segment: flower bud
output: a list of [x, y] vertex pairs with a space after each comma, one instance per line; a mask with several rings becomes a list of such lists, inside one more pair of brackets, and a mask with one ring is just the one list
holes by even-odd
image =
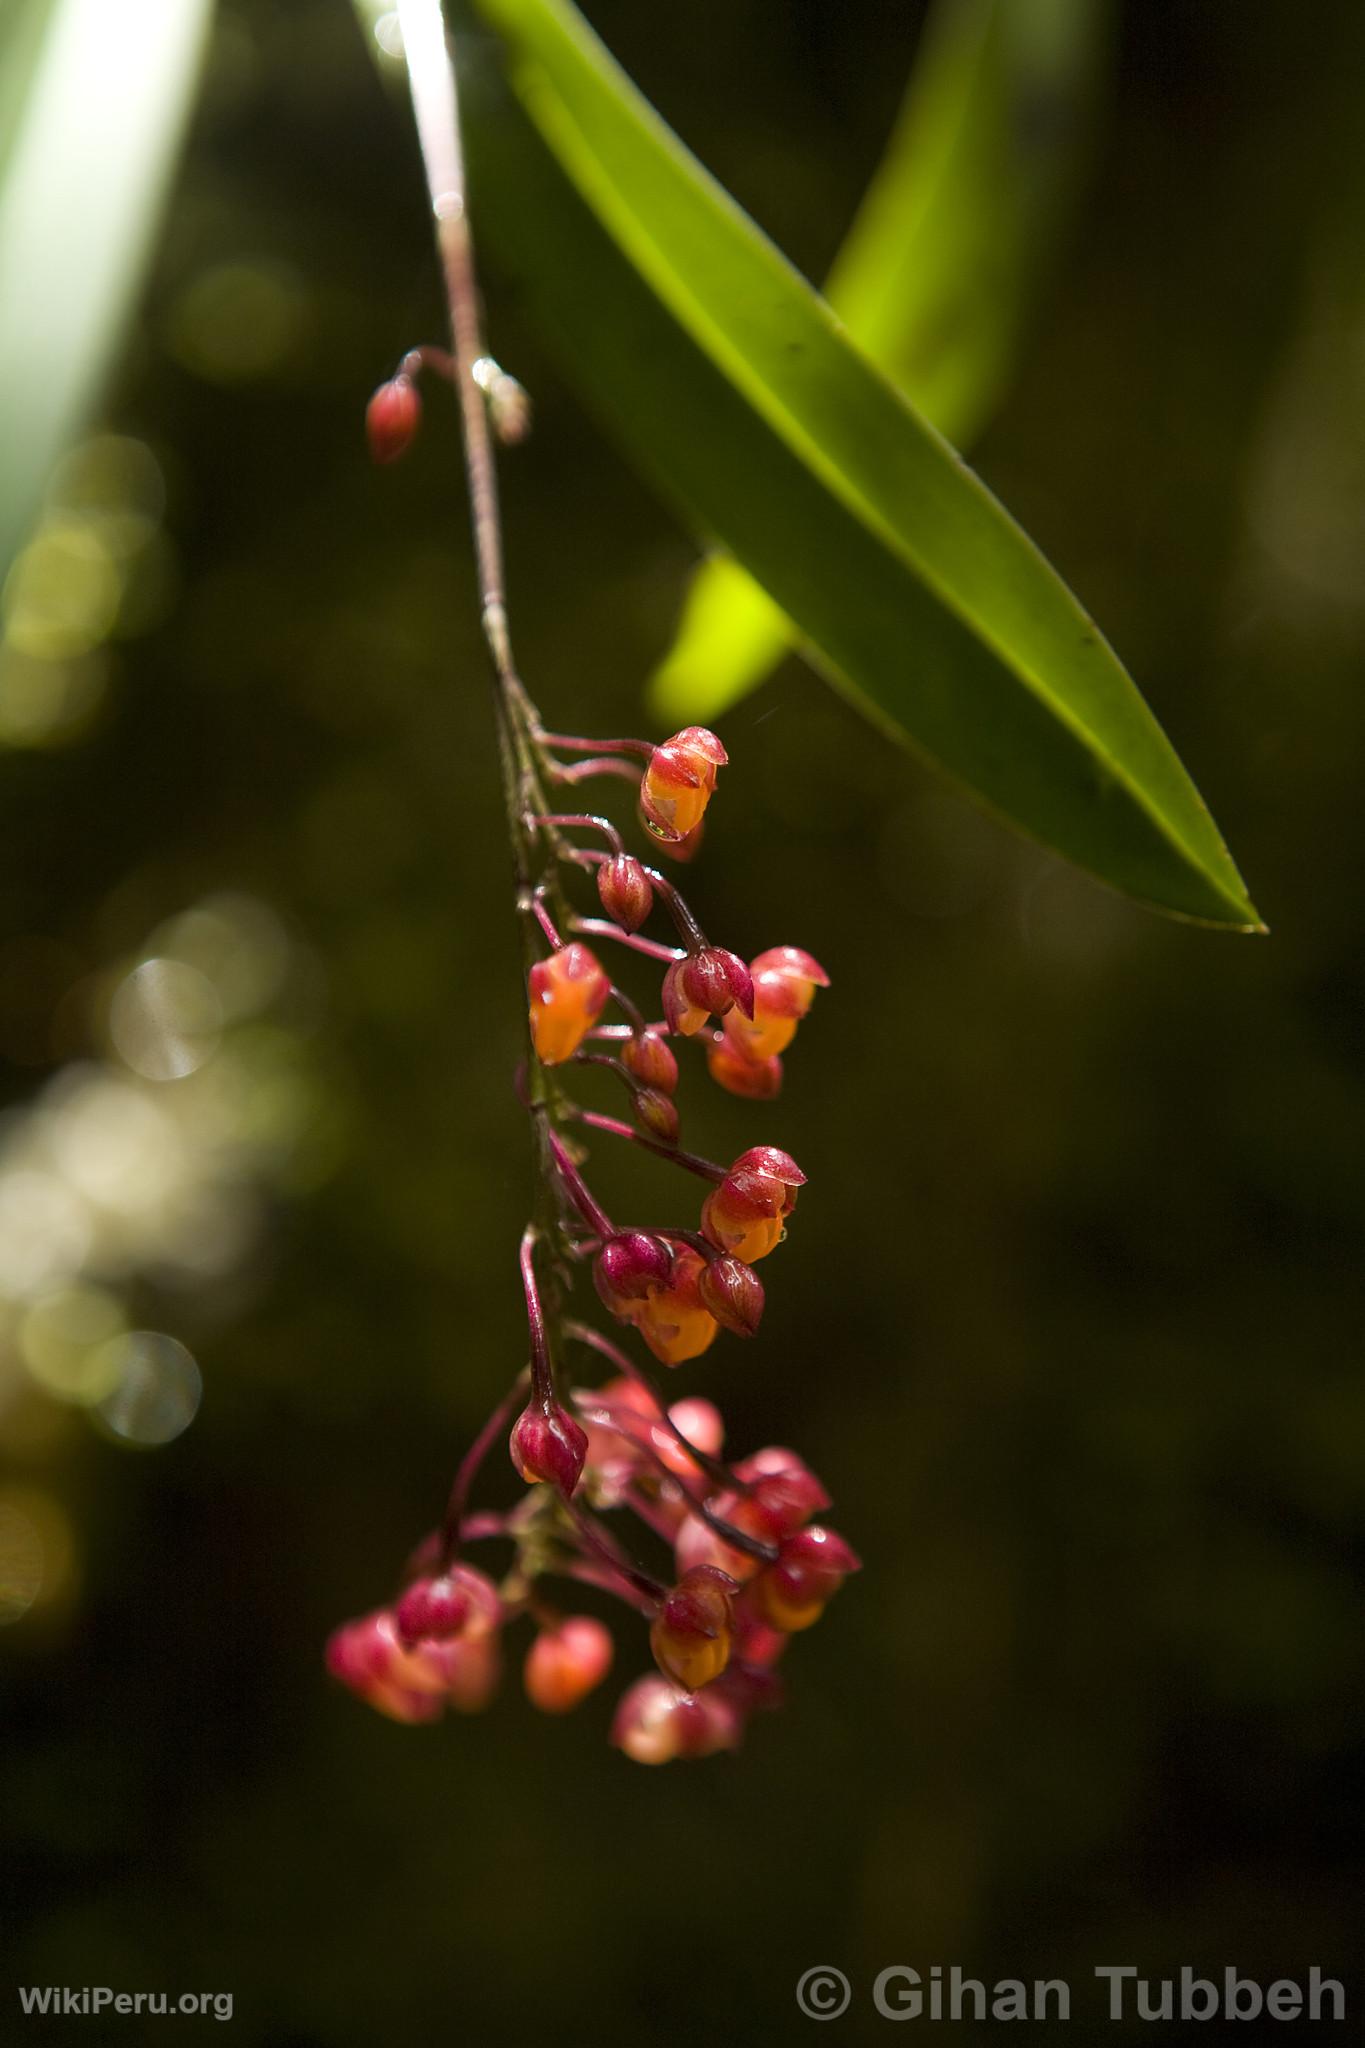
[[394, 1617], [386, 1608], [346, 1624], [330, 1637], [325, 1656], [329, 1672], [355, 1694], [391, 1718], [410, 1724], [438, 1720], [447, 1702], [447, 1652], [454, 1646], [430, 1644], [409, 1652], [399, 1641]]
[[491, 1702], [497, 1691], [502, 1675], [501, 1637], [497, 1632], [482, 1636], [464, 1637], [440, 1646], [446, 1660], [446, 1696], [456, 1711], [467, 1714], [483, 1711]]
[[610, 1633], [600, 1620], [587, 1616], [572, 1616], [540, 1631], [528, 1651], [524, 1667], [525, 1690], [533, 1705], [543, 1712], [557, 1715], [569, 1712], [605, 1679], [612, 1662], [615, 1647]]
[[710, 1013], [689, 1000], [682, 986], [681, 975], [684, 962], [677, 959], [666, 970], [662, 981], [661, 1001], [669, 1031], [685, 1036], [693, 1036], [702, 1029]]
[[408, 1587], [397, 1603], [396, 1618], [399, 1635], [405, 1646], [412, 1647], [424, 1640], [442, 1640], [459, 1634], [469, 1616], [470, 1606], [468, 1595], [458, 1583], [447, 1577], [439, 1579], [421, 1579]]
[[699, 1008], [709, 1015], [721, 1017], [736, 1006], [748, 1017], [752, 1012], [754, 998], [753, 983], [749, 970], [737, 955], [723, 948], [707, 946], [686, 957], [679, 965], [678, 983], [682, 995], [689, 1006]]
[[632, 1035], [625, 1043], [621, 1054], [623, 1062], [633, 1077], [645, 1086], [671, 1096], [679, 1080], [677, 1059], [661, 1033], [653, 1030]]
[[664, 1601], [650, 1632], [651, 1649], [662, 1673], [686, 1691], [695, 1693], [721, 1675], [729, 1661], [732, 1639], [734, 1582], [713, 1566], [704, 1563], [686, 1571]]
[[775, 1055], [759, 1059], [750, 1058], [728, 1035], [730, 1025], [738, 1020], [734, 1011], [726, 1019], [726, 1031], [715, 1033], [707, 1048], [707, 1066], [712, 1079], [733, 1095], [750, 1099], [772, 1099], [780, 1092], [783, 1079], [782, 1060]]
[[763, 1285], [750, 1266], [732, 1255], [722, 1255], [706, 1263], [698, 1279], [698, 1288], [702, 1302], [720, 1325], [738, 1336], [749, 1337], [757, 1332], [765, 1303]]
[[680, 1117], [676, 1104], [669, 1095], [655, 1089], [643, 1088], [635, 1092], [632, 1106], [634, 1119], [638, 1127], [663, 1142], [671, 1145], [676, 1144], [680, 1131]]
[[673, 1263], [672, 1252], [664, 1242], [642, 1231], [620, 1232], [606, 1242], [594, 1263], [594, 1281], [604, 1305], [620, 1320], [632, 1320], [635, 1304], [643, 1301], [651, 1289], [666, 1285], [671, 1275]]
[[566, 1498], [572, 1496], [584, 1468], [588, 1439], [582, 1427], [555, 1401], [542, 1406], [532, 1403], [525, 1409], [515, 1425], [508, 1445], [513, 1465], [528, 1484], [542, 1483], [552, 1486]]
[[778, 1560], [764, 1570], [752, 1584], [752, 1597], [759, 1615], [772, 1626], [789, 1633], [810, 1627], [850, 1573], [860, 1569], [860, 1561], [846, 1542], [834, 1532], [817, 1524], [799, 1529], [782, 1541]]
[[786, 1218], [795, 1204], [796, 1190], [806, 1179], [789, 1155], [776, 1148], [759, 1146], [741, 1155], [702, 1205], [702, 1231], [714, 1245], [750, 1264], [769, 1254], [781, 1239]]
[[368, 403], [366, 414], [366, 429], [371, 457], [376, 463], [389, 464], [401, 458], [415, 437], [421, 422], [422, 403], [419, 391], [412, 379], [400, 373], [376, 389]]
[[653, 888], [643, 864], [632, 855], [621, 853], [599, 864], [597, 870], [597, 883], [600, 900], [607, 915], [627, 931], [634, 932], [644, 924], [653, 907]]
[[559, 1064], [572, 1057], [602, 1012], [610, 992], [610, 981], [591, 950], [580, 942], [573, 942], [533, 965], [528, 978], [531, 1035], [536, 1055], [545, 1066]]
[[652, 1290], [631, 1316], [654, 1355], [664, 1364], [675, 1366], [701, 1355], [713, 1342], [719, 1326], [700, 1297], [699, 1280], [706, 1261], [688, 1246], [676, 1247], [668, 1285]]
[[611, 1741], [633, 1760], [648, 1765], [664, 1764], [676, 1758], [695, 1759], [739, 1746], [743, 1721], [734, 1703], [710, 1690], [696, 1697], [680, 1691], [663, 1677], [652, 1674], [638, 1680], [621, 1698], [612, 1724]]
[[702, 727], [688, 727], [654, 749], [641, 781], [640, 805], [648, 827], [661, 841], [677, 843], [697, 827], [714, 791], [717, 769], [729, 759], [719, 738]]
[[439, 1642], [458, 1636], [474, 1638], [488, 1633], [502, 1622], [502, 1602], [491, 1579], [474, 1568], [457, 1562], [439, 1577], [423, 1576], [413, 1581], [399, 1598], [394, 1612], [397, 1635], [408, 1650], [424, 1642]]

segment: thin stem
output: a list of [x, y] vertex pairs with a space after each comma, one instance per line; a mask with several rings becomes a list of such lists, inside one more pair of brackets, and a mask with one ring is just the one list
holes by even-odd
[[576, 1120], [584, 1125], [633, 1142], [717, 1185], [725, 1178], [728, 1169], [682, 1149], [659, 1141], [617, 1119], [594, 1112], [580, 1109], [576, 1113]]
[[564, 735], [547, 732], [542, 729], [537, 731], [537, 737], [542, 745], [555, 750], [587, 754], [626, 755], [648, 760], [655, 750], [651, 742], [630, 738], [603, 739], [574, 735]]
[[[549, 827], [594, 830], [606, 838], [614, 853], [618, 855], [624, 851], [624, 842], [617, 828], [602, 815], [584, 813], [551, 813], [547, 814], [528, 814], [527, 824], [536, 828]], [[575, 858], [582, 859], [587, 857], [581, 849], [570, 849]], [[594, 853], [591, 858], [598, 861], [605, 856]]]
[[555, 784], [569, 786], [601, 776], [613, 776], [638, 785], [639, 775], [629, 762], [620, 758], [605, 757], [587, 760], [567, 765], [552, 763], [549, 769], [549, 779]]
[[540, 1235], [534, 1225], [528, 1225], [522, 1236], [519, 1252], [519, 1263], [525, 1297], [531, 1344], [531, 1383], [536, 1400], [543, 1406], [548, 1406], [554, 1399], [554, 1377], [547, 1329], [534, 1270], [534, 1249]]
[[549, 1148], [552, 1161], [567, 1194], [591, 1229], [603, 1238], [615, 1235], [615, 1228], [607, 1214], [596, 1201], [557, 1134], [552, 1131], [549, 1135]]
[[670, 965], [686, 957], [683, 949], [667, 946], [626, 930], [608, 920], [574, 915], [569, 921], [573, 929], [585, 935], [611, 939], [649, 958]]

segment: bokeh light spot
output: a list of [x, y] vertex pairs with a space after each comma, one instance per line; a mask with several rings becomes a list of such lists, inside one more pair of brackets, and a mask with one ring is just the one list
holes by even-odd
[[199, 969], [180, 959], [155, 958], [144, 961], [119, 984], [110, 1006], [110, 1035], [120, 1056], [134, 1072], [151, 1081], [179, 1080], [197, 1071], [216, 1052], [223, 1022], [223, 1006], [212, 983]]
[[308, 323], [306, 294], [299, 275], [287, 265], [262, 260], [223, 263], [202, 271], [180, 294], [171, 312], [169, 341], [173, 352], [186, 368], [208, 381], [225, 384], [249, 383], [278, 373], [298, 351]]
[[59, 518], [48, 521], [14, 562], [0, 599], [7, 644], [17, 652], [49, 660], [60, 660], [88, 652], [108, 636], [117, 616], [123, 584], [110, 549], [97, 528], [88, 521]]
[[112, 1339], [107, 1348], [118, 1381], [113, 1391], [97, 1404], [96, 1412], [115, 1435], [128, 1444], [156, 1447], [174, 1440], [188, 1428], [197, 1413], [202, 1394], [201, 1370], [190, 1352], [175, 1339], [163, 1333], [140, 1331]]

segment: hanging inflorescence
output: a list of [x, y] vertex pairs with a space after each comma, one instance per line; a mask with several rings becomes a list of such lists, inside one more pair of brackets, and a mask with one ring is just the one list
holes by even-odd
[[[532, 1624], [523, 1677], [530, 1700], [547, 1713], [566, 1712], [605, 1679], [614, 1639], [597, 1616], [564, 1612], [553, 1589], [562, 1581], [613, 1596], [645, 1623], [656, 1669], [626, 1689], [612, 1723], [612, 1740], [635, 1761], [658, 1763], [737, 1747], [751, 1712], [780, 1700], [777, 1666], [790, 1636], [812, 1624], [858, 1562], [847, 1542], [817, 1519], [831, 1503], [820, 1481], [796, 1452], [773, 1445], [727, 1464], [722, 1414], [707, 1398], [665, 1399], [632, 1342], [670, 1370], [704, 1354], [722, 1331], [752, 1338], [763, 1316], [764, 1286], [754, 1268], [780, 1244], [806, 1176], [786, 1151], [760, 1143], [724, 1167], [681, 1148], [676, 1041], [702, 1045], [711, 1077], [734, 1096], [763, 1099], [780, 1092], [785, 1054], [827, 975], [807, 951], [779, 945], [746, 962], [709, 941], [677, 885], [631, 851], [609, 817], [571, 807], [582, 784], [617, 779], [635, 786], [641, 820], [655, 848], [684, 862], [695, 854], [726, 751], [714, 733], [692, 726], [660, 744], [547, 732], [514, 667], [507, 627], [493, 441], [520, 442], [530, 425], [526, 394], [483, 350], [460, 154], [454, 77], [431, 0], [399, 5], [450, 310], [454, 351], [413, 349], [369, 403], [370, 452], [385, 464], [403, 455], [421, 425], [420, 375], [449, 377], [460, 403], [484, 631], [491, 657], [518, 905], [525, 942], [530, 1045], [518, 1085], [535, 1138], [536, 1196], [519, 1254], [528, 1325], [528, 1360], [460, 1463], [442, 1524], [419, 1546], [392, 1603], [337, 1630], [327, 1648], [331, 1673], [371, 1705], [405, 1723], [483, 1708], [497, 1691], [509, 1627]], [[632, 1142], [706, 1185], [697, 1212], [684, 1226], [617, 1224], [586, 1179], [590, 1134]], [[648, 1019], [598, 957], [607, 944], [662, 967], [658, 1017]], [[500, 1440], [526, 1490], [508, 1510], [471, 1506], [474, 1481]], [[592, 1068], [607, 1070], [626, 1094], [628, 1119], [582, 1107], [569, 1084]], [[589, 1273], [600, 1306], [622, 1328], [620, 1342], [584, 1318]], [[483, 1543], [504, 1546], [498, 1574], [468, 1561]], [[594, 878], [600, 913], [586, 914], [572, 890]], [[673, 928], [668, 943], [643, 930], [661, 908]], [[611, 1375], [600, 1385], [584, 1383], [588, 1366]], [[656, 1553], [653, 1565], [636, 1554], [641, 1536]]]

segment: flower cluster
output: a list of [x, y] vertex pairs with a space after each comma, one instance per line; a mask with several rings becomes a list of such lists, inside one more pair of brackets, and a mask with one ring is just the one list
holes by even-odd
[[[607, 1677], [613, 1641], [601, 1619], [552, 1606], [545, 1582], [559, 1578], [617, 1598], [644, 1619], [656, 1670], [630, 1685], [616, 1707], [611, 1738], [630, 1759], [651, 1764], [736, 1748], [751, 1713], [780, 1699], [776, 1667], [790, 1636], [810, 1626], [859, 1561], [847, 1543], [819, 1519], [831, 1504], [822, 1483], [794, 1451], [775, 1446], [725, 1464], [723, 1417], [708, 1399], [664, 1400], [642, 1361], [572, 1310], [573, 1268], [587, 1268], [601, 1306], [661, 1364], [673, 1369], [706, 1353], [721, 1331], [751, 1338], [762, 1320], [765, 1287], [754, 1269], [780, 1245], [806, 1176], [787, 1151], [759, 1143], [723, 1167], [680, 1148], [676, 1043], [703, 1039], [709, 1071], [734, 1094], [770, 1096], [781, 1082], [781, 1058], [827, 975], [807, 951], [783, 945], [745, 961], [708, 941], [677, 886], [631, 853], [607, 817], [548, 808], [544, 791], [607, 775], [637, 777], [640, 816], [662, 850], [693, 853], [726, 751], [712, 733], [691, 727], [660, 744], [548, 734], [530, 718], [520, 737], [530, 1067], [522, 1082], [542, 1165], [542, 1202], [520, 1250], [529, 1329], [529, 1363], [462, 1463], [442, 1527], [424, 1542], [394, 1603], [339, 1629], [328, 1648], [329, 1669], [349, 1688], [393, 1719], [419, 1722], [484, 1706], [500, 1684], [504, 1630], [524, 1617], [535, 1630], [523, 1667], [526, 1693], [544, 1712], [567, 1712]], [[589, 1131], [636, 1142], [705, 1183], [692, 1226], [618, 1226], [583, 1176]], [[489, 1448], [502, 1436], [526, 1490], [508, 1510], [469, 1512], [469, 1490]], [[662, 968], [656, 1020], [613, 982], [588, 940], [614, 943]], [[580, 1105], [565, 1089], [566, 1071], [607, 1070], [628, 1096], [630, 1122]], [[639, 1561], [613, 1526], [627, 1512], [668, 1555], [666, 1570]], [[512, 1563], [497, 1581], [464, 1560], [469, 1544], [498, 1538], [512, 1546]], [[594, 876], [602, 917], [575, 909], [565, 890], [575, 872]], [[612, 1369], [604, 1386], [583, 1386], [565, 1356], [587, 1352]], [[676, 944], [643, 935], [658, 905], [669, 913]]]
[[[786, 1150], [753, 1144], [726, 1167], [681, 1147], [678, 1050], [696, 1043], [713, 1080], [739, 1098], [771, 1098], [782, 1088], [783, 1059], [827, 974], [806, 950], [781, 944], [747, 960], [708, 939], [676, 883], [631, 850], [608, 816], [572, 808], [568, 793], [597, 779], [629, 782], [651, 849], [682, 863], [697, 854], [727, 751], [713, 732], [692, 725], [660, 743], [547, 733], [512, 664], [502, 587], [490, 436], [516, 442], [530, 420], [525, 392], [476, 346], [476, 295], [467, 242], [445, 248], [458, 350], [412, 349], [369, 403], [366, 428], [376, 461], [396, 462], [421, 427], [420, 375], [429, 371], [456, 384], [469, 462], [484, 627], [492, 658], [526, 953], [529, 1057], [517, 1083], [535, 1134], [539, 1193], [519, 1253], [528, 1324], [528, 1361], [460, 1463], [442, 1523], [420, 1544], [393, 1602], [335, 1631], [327, 1667], [352, 1692], [397, 1721], [424, 1722], [485, 1707], [501, 1683], [507, 1629], [530, 1622], [522, 1675], [529, 1699], [546, 1713], [565, 1713], [605, 1680], [614, 1658], [613, 1636], [596, 1613], [564, 1612], [552, 1594], [556, 1580], [617, 1601], [642, 1621], [655, 1669], [628, 1686], [612, 1718], [612, 1740], [630, 1759], [651, 1764], [736, 1748], [751, 1714], [780, 1700], [777, 1666], [790, 1636], [812, 1625], [859, 1560], [821, 1518], [831, 1503], [821, 1482], [794, 1451], [774, 1446], [726, 1463], [723, 1417], [706, 1398], [665, 1399], [632, 1342], [670, 1370], [706, 1354], [722, 1332], [750, 1339], [761, 1323], [766, 1293], [755, 1268], [781, 1244], [806, 1176]], [[617, 1225], [585, 1178], [590, 1135], [630, 1141], [705, 1184], [691, 1216], [678, 1225]], [[524, 1489], [509, 1508], [471, 1509], [473, 1483], [500, 1440]], [[654, 1017], [602, 965], [603, 946], [652, 965], [658, 991]], [[608, 1076], [625, 1093], [626, 1118], [584, 1105], [568, 1084]], [[587, 1277], [622, 1341], [581, 1318]], [[476, 1568], [466, 1553], [486, 1541], [511, 1551], [498, 1574]], [[621, 1531], [628, 1515], [657, 1556], [642, 1560]], [[598, 901], [589, 911], [574, 901], [570, 884], [591, 877]], [[660, 911], [672, 927], [666, 941], [644, 929]], [[602, 1386], [584, 1382], [587, 1362], [610, 1374]]]

